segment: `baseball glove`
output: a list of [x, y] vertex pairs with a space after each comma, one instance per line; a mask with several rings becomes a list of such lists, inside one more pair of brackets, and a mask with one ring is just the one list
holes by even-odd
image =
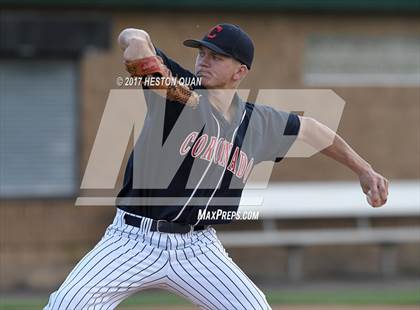
[[[166, 99], [179, 102], [194, 108], [198, 105], [199, 100], [199, 96], [187, 86], [179, 83], [177, 79], [173, 79], [171, 72], [164, 64], [162, 58], [158, 56], [151, 56], [131, 61], [125, 61], [127, 71], [133, 76], [142, 77], [143, 86], [146, 78], [151, 76], [159, 78], [156, 83], [152, 83], [146, 87], [157, 90], [166, 90]], [[171, 83], [165, 83], [163, 79], [170, 79]]]

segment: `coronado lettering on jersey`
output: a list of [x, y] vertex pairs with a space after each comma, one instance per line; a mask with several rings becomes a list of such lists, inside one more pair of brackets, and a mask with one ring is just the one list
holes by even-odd
[[[189, 113], [190, 109], [185, 109], [180, 113], [168, 135], [163, 140], [163, 131], [165, 120], [166, 110], [164, 97], [153, 95], [153, 91], [140, 89], [112, 89], [109, 94], [89, 159], [85, 170], [80, 189], [114, 189], [117, 180], [127, 147], [131, 141], [137, 141], [143, 129], [143, 124], [148, 111], [145, 97], [154, 98], [150, 105], [154, 108], [156, 117], [153, 122], [153, 127], [157, 128], [151, 141], [164, 141], [164, 143], [151, 143], [147, 145], [147, 151], [151, 154], [156, 154], [155, 158], [162, 158], [169, 159], [171, 164], [165, 169], [165, 173], [156, 174], [156, 178], [145, 178], [146, 182], [139, 180], [140, 173], [134, 173], [133, 182], [133, 188], [167, 188], [186, 156], [175, 156], [165, 157], [165, 154], [173, 154], [174, 147], [181, 154], [191, 151], [192, 156], [209, 162], [214, 150], [217, 150], [214, 159], [216, 163], [226, 167], [243, 181], [250, 180], [258, 169], [258, 159], [250, 158], [252, 154], [246, 154], [242, 150], [252, 149], [248, 143], [253, 140], [248, 138], [252, 131], [247, 130], [243, 138], [244, 143], [239, 150], [235, 147], [231, 161], [227, 163], [232, 146], [226, 136], [217, 139], [208, 132], [198, 136], [198, 132], [194, 131], [184, 130], [186, 124], [191, 124], [191, 119]], [[279, 110], [290, 111], [303, 111], [305, 116], [319, 119], [335, 131], [337, 129], [344, 106], [344, 101], [331, 90], [259, 90], [256, 102], [263, 102], [267, 105]], [[331, 144], [333, 141], [324, 141], [316, 148], [307, 148], [304, 144], [298, 148], [299, 141], [295, 141], [295, 150], [291, 150], [283, 156], [292, 157], [308, 157]], [[258, 182], [264, 182], [269, 180], [273, 166], [268, 167], [264, 165], [260, 171], [262, 177], [258, 176]], [[197, 118], [191, 130], [198, 130], [205, 127], [212, 120]], [[274, 146], [281, 144], [283, 138], [286, 142], [291, 136], [285, 136], [283, 130], [279, 130]], [[142, 167], [136, 167], [144, 161], [135, 159], [140, 152], [134, 150], [133, 171], [141, 171]], [[249, 121], [249, 128], [258, 121], [253, 112]], [[325, 116], [325, 110], [336, 111], [330, 116]], [[192, 170], [191, 176], [198, 175], [202, 170]], [[133, 139], [129, 138], [133, 132]]]
[[245, 183], [247, 178], [252, 170], [254, 159], [249, 160], [247, 154], [237, 146], [228, 165], [229, 155], [234, 144], [222, 138], [217, 139], [216, 135], [209, 138], [208, 134], [204, 134], [197, 139], [198, 135], [198, 132], [194, 131], [186, 136], [180, 147], [179, 152], [181, 156], [186, 156], [191, 150], [191, 156], [195, 158], [199, 158], [210, 162], [213, 152], [214, 154], [213, 163], [223, 167], [225, 167], [240, 179], [243, 178], [243, 182]]

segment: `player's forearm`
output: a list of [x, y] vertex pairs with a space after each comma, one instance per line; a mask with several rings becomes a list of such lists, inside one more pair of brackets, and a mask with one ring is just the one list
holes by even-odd
[[367, 162], [356, 153], [340, 136], [336, 134], [331, 131], [334, 135], [334, 139], [332, 144], [326, 148], [321, 151], [321, 153], [341, 163], [349, 168], [353, 171], [358, 175], [360, 175], [372, 169], [369, 163]]
[[369, 163], [362, 158], [338, 135], [329, 128], [321, 123], [311, 118], [299, 116], [301, 123], [298, 139], [314, 147], [324, 154], [348, 167], [358, 175], [363, 192], [367, 195], [369, 204], [375, 207], [380, 207], [386, 203], [388, 194], [388, 180], [373, 170]]
[[342, 138], [329, 128], [323, 124], [313, 119], [303, 117], [301, 120], [301, 128], [302, 132], [299, 134], [304, 141], [305, 142], [320, 150], [321, 153], [341, 163], [349, 168], [358, 175], [360, 175], [372, 169], [369, 163], [368, 163], [355, 152]]

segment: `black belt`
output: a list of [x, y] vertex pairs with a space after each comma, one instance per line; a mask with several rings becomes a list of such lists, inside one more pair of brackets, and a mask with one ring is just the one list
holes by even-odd
[[[208, 225], [201, 225], [193, 226], [193, 225], [177, 223], [173, 222], [169, 222], [165, 220], [152, 220], [152, 224], [150, 230], [155, 231], [167, 233], [181, 233], [181, 234], [190, 232], [195, 231], [200, 231], [206, 229]], [[144, 218], [133, 216], [129, 214], [125, 214], [124, 219], [126, 224], [137, 227], [141, 227], [142, 219]]]

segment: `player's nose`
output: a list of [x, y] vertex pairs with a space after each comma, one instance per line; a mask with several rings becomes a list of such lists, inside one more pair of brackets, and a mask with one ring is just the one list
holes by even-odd
[[208, 55], [203, 55], [205, 56], [200, 56], [198, 60], [198, 64], [200, 67], [204, 67], [208, 68], [210, 65], [210, 57], [209, 59]]

